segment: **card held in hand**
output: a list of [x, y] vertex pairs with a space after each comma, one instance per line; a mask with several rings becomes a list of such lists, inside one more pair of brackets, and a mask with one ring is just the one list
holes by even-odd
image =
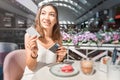
[[57, 48], [58, 50], [59, 44], [55, 43], [51, 48], [48, 49], [54, 53], [56, 53]]
[[36, 31], [34, 27], [30, 26], [32, 27], [27, 28], [26, 31], [30, 36], [35, 36], [35, 35], [39, 37], [41, 37], [41, 35]]

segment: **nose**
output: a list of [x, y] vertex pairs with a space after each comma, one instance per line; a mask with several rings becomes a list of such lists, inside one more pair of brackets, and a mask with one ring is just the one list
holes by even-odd
[[47, 14], [44, 16], [47, 21], [49, 19], [49, 15]]

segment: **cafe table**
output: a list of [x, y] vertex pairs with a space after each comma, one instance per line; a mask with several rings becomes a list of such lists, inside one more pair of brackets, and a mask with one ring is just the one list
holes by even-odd
[[[73, 61], [73, 63], [71, 64], [74, 68], [75, 66], [75, 69], [79, 71], [78, 74], [71, 76], [58, 76], [57, 74], [57, 76], [51, 73], [50, 69], [55, 65], [59, 65], [57, 64], [50, 64], [43, 67], [38, 70], [33, 77], [33, 80], [107, 80], [107, 73], [99, 69], [99, 64], [100, 66], [99, 62], [95, 62], [94, 67], [94, 73], [90, 75], [86, 75], [82, 73], [80, 66], [80, 61], [75, 61], [77, 60]], [[60, 72], [56, 73], [59, 74], [59, 73]]]

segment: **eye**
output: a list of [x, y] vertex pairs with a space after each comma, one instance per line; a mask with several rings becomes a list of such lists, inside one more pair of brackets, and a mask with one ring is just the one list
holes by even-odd
[[41, 12], [41, 15], [45, 15], [45, 12]]
[[53, 13], [51, 13], [49, 14], [53, 17], [57, 16]]

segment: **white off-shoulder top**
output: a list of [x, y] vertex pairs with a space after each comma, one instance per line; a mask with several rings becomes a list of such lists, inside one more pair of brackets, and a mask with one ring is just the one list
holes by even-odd
[[38, 51], [37, 64], [37, 66], [35, 70], [33, 71], [31, 71], [26, 65], [23, 76], [21, 80], [31, 80], [35, 73], [36, 72], [41, 68], [45, 66], [47, 64], [51, 63], [55, 63], [56, 61], [56, 59], [57, 55], [48, 49], [47, 49], [40, 44], [38, 42], [37, 40]]

